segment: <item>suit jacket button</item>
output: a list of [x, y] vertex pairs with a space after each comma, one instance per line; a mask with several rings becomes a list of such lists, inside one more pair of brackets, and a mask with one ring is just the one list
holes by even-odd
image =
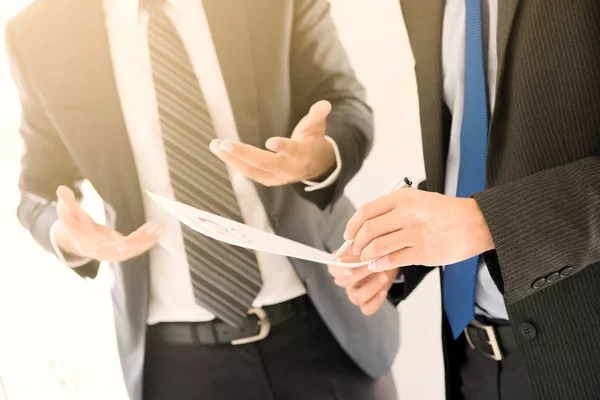
[[564, 267], [560, 272], [560, 276], [564, 278], [571, 275], [574, 271], [574, 268], [572, 267]]
[[537, 329], [530, 323], [523, 323], [518, 326], [518, 331], [522, 338], [529, 341], [535, 338], [537, 334]]
[[547, 279], [542, 277], [533, 282], [531, 286], [534, 289], [539, 289], [546, 285], [547, 283]]
[[546, 277], [547, 282], [550, 283], [554, 282], [555, 281], [559, 278], [560, 278], [560, 274], [559, 272], [555, 272], [550, 274]]

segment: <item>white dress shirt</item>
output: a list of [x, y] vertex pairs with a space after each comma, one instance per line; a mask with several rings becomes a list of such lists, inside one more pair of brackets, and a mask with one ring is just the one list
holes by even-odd
[[[138, 174], [142, 192], [150, 191], [169, 198], [174, 198], [164, 149], [153, 81], [147, 37], [148, 14], [139, 10], [138, 0], [104, 0], [105, 19], [119, 96]], [[170, 216], [148, 197], [144, 196], [146, 220], [156, 222], [166, 227], [166, 232], [150, 252], [150, 287], [148, 324], [179, 321], [194, 322], [211, 320], [215, 316], [195, 302], [180, 223]], [[165, 11], [172, 20], [182, 39], [206, 100], [217, 138], [239, 141], [239, 136], [203, 6], [200, 0], [168, 0]], [[304, 286], [286, 257], [258, 252], [256, 254], [264, 285], [252, 305], [256, 307], [283, 302], [306, 293]], [[264, 207], [252, 182], [239, 173], [228, 168], [231, 181], [245, 223], [268, 232], [272, 232]], [[337, 163], [335, 171], [322, 183], [306, 182], [306, 190], [312, 191], [326, 187], [335, 181], [341, 169], [341, 158], [336, 143], [327, 138], [333, 145]], [[68, 260], [71, 266], [81, 265], [85, 260]]]
[[[460, 138], [463, 114], [465, 58], [465, 0], [446, 0], [444, 13], [442, 47], [443, 77], [444, 99], [452, 115], [451, 135], [447, 163], [445, 185], [445, 195], [455, 196], [457, 192], [460, 154]], [[498, 0], [482, 0], [484, 54], [487, 54], [486, 73], [490, 110], [494, 110], [497, 72], [497, 17]], [[499, 319], [509, 319], [502, 294], [498, 290], [489, 273], [487, 266], [483, 261], [479, 264], [475, 293], [476, 313]]]

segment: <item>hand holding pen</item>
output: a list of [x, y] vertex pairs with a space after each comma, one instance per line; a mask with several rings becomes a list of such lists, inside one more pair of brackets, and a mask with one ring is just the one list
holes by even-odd
[[[354, 240], [353, 239], [351, 240], [346, 240], [342, 246], [338, 249], [334, 255], [333, 261], [338, 260], [340, 256], [342, 256], [353, 244]], [[412, 181], [409, 177], [405, 177], [402, 181], [395, 186], [390, 193], [394, 192], [396, 190], [409, 187], [412, 187]]]
[[421, 190], [395, 190], [391, 193], [363, 205], [348, 222], [343, 238], [349, 242], [353, 242], [352, 252], [363, 261], [375, 260], [369, 266], [370, 271], [382, 271], [410, 265], [438, 266], [449, 265], [477, 256], [495, 247], [489, 228], [476, 200], [472, 198], [459, 198]]

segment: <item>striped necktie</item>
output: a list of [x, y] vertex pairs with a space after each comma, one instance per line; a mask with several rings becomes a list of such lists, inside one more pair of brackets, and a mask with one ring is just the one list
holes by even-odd
[[[468, 198], [474, 193], [485, 189], [488, 123], [488, 104], [483, 56], [481, 0], [466, 0], [465, 63], [464, 108], [461, 130], [460, 146], [460, 161], [457, 197]], [[479, 256], [446, 267], [444, 271], [443, 288], [443, 297], [444, 309], [452, 330], [454, 337], [457, 338], [474, 317], [475, 295], [475, 288]]]
[[[173, 23], [165, 13], [160, 1], [147, 8], [149, 12], [148, 38], [152, 69], [163, 140], [173, 189], [176, 200], [206, 211], [241, 222], [242, 216], [225, 165], [209, 151], [209, 143], [216, 137], [206, 103], [185, 47]], [[199, 234], [183, 225], [183, 235], [195, 299], [197, 303], [234, 327], [240, 326], [262, 285], [262, 281], [255, 254], [250, 250], [216, 241]]]

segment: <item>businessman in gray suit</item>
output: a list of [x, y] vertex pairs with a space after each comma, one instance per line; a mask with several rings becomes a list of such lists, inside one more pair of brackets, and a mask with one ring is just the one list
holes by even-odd
[[[326, 1], [172, 0], [141, 2], [134, 0], [38, 0], [8, 23], [6, 38], [11, 67], [21, 98], [23, 113], [21, 132], [25, 145], [20, 182], [22, 197], [17, 215], [42, 247], [54, 253], [82, 277], [96, 277], [100, 261], [109, 261], [116, 280], [112, 292], [120, 357], [131, 399], [394, 399], [395, 391], [389, 371], [398, 346], [397, 313], [389, 300], [368, 319], [346, 299], [344, 291], [334, 285], [324, 266], [222, 245], [180, 227], [143, 194], [151, 191], [328, 251], [338, 247], [353, 206], [341, 194], [368, 154], [372, 139], [372, 114], [364, 100], [364, 90], [355, 77], [337, 37]], [[81, 180], [89, 179], [106, 204], [107, 225], [96, 224], [79, 206]]]

